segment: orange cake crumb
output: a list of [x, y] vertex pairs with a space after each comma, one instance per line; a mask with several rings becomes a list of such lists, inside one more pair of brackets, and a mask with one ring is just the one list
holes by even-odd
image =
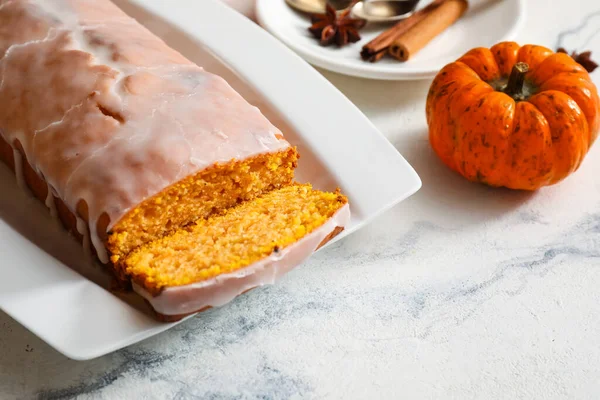
[[250, 202], [246, 202], [206, 219], [201, 219], [193, 225], [145, 245], [134, 251], [124, 260], [125, 273], [151, 293], [158, 293], [162, 288], [183, 285], [204, 280], [245, 267], [267, 256], [296, 242], [322, 225], [347, 203], [347, 198], [339, 193], [328, 193], [315, 190], [309, 185], [294, 184], [268, 193]]
[[161, 237], [177, 228], [184, 226], [245, 201], [251, 200], [264, 193], [287, 185], [292, 182], [298, 156], [295, 148], [290, 148], [280, 152], [262, 155], [246, 160], [216, 165], [177, 183], [144, 202], [126, 214], [109, 232], [107, 246], [112, 255], [111, 262], [116, 263], [133, 250], [144, 244]]

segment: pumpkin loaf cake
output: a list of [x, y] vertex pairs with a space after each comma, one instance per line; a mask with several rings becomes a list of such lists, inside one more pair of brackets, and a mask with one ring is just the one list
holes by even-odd
[[128, 283], [151, 304], [161, 319], [172, 320], [208, 307], [222, 305], [248, 289], [266, 283], [305, 260], [319, 246], [343, 229], [350, 217], [346, 198], [338, 193], [326, 193], [293, 182], [299, 155], [279, 130], [222, 79], [187, 60], [107, 0], [0, 0], [0, 158], [14, 170], [18, 182], [47, 205], [51, 213], [124, 283]]

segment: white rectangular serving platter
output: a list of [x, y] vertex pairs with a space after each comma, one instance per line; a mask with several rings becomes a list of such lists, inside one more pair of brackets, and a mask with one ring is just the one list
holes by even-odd
[[[301, 155], [297, 176], [299, 181], [309, 181], [319, 188], [332, 190], [339, 186], [349, 199], [353, 216], [349, 227], [337, 240], [356, 230], [378, 215], [417, 191], [422, 184], [415, 171], [363, 114], [343, 95], [307, 63], [255, 24], [217, 0], [178, 0], [176, 7], [171, 0], [114, 0], [119, 6], [179, 51], [208, 70], [222, 76], [250, 102], [259, 107], [267, 117], [283, 130], [288, 140], [299, 148]], [[109, 280], [106, 274], [86, 260], [79, 245], [51, 220], [43, 205], [17, 188], [12, 172], [0, 165], [0, 309], [16, 320], [57, 350], [72, 359], [85, 360], [101, 356], [162, 332], [176, 325], [156, 322], [139, 299], [132, 295], [116, 295], [107, 290]]]

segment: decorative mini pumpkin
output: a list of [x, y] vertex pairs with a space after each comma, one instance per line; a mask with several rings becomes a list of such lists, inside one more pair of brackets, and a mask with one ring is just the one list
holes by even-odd
[[567, 54], [554, 52], [544, 47], [532, 45], [520, 46], [513, 42], [502, 42], [490, 48], [475, 48], [441, 70], [433, 82], [428, 95], [426, 110], [430, 142], [434, 150], [445, 164], [468, 179], [494, 186], [502, 186], [514, 189], [532, 190], [559, 182], [577, 169], [597, 136], [600, 125], [600, 103], [597, 90], [586, 70]]

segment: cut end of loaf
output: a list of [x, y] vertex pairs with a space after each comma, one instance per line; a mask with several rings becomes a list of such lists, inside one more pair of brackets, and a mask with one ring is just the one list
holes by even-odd
[[124, 261], [125, 272], [135, 282], [149, 292], [156, 295], [164, 288], [204, 281], [217, 276], [233, 272], [279, 252], [295, 243], [320, 227], [347, 203], [347, 198], [339, 193], [330, 193], [313, 190], [310, 185], [292, 185], [270, 192], [255, 200], [243, 203], [220, 214], [200, 220], [193, 225], [141, 247], [130, 254]]
[[279, 152], [260, 155], [247, 160], [215, 165], [175, 184], [153, 197], [145, 201], [125, 215], [109, 232], [107, 246], [112, 255], [110, 260], [118, 265], [125, 256], [138, 247], [184, 226], [245, 201], [249, 201], [269, 191], [288, 185], [292, 182], [294, 170], [297, 164], [298, 154], [294, 147]]

